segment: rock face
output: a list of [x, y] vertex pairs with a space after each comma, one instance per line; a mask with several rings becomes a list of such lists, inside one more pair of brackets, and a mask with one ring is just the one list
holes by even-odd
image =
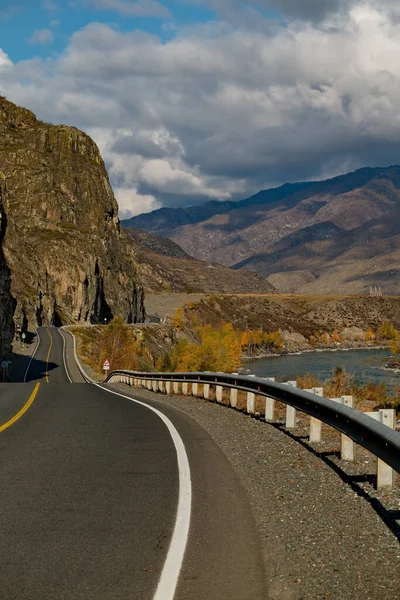
[[117, 213], [118, 209], [99, 150], [91, 138], [77, 129], [64, 126], [54, 126], [38, 121], [32, 112], [16, 106], [0, 96], [0, 190], [2, 201], [2, 251], [4, 255], [1, 272], [2, 289], [6, 295], [7, 314], [14, 312], [14, 322], [26, 326], [88, 322], [99, 322], [118, 314], [130, 322], [140, 321], [144, 317], [143, 290], [138, 280], [134, 257], [119, 224]]
[[6, 227], [6, 219], [3, 207], [2, 198], [0, 194], [0, 360], [8, 354], [14, 334], [14, 326], [13, 317], [16, 303], [11, 293], [11, 281], [10, 272], [1, 247]]

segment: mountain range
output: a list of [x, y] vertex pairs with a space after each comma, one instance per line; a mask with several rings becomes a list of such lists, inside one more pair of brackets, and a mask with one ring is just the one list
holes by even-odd
[[286, 184], [278, 188], [262, 191], [247, 199], [237, 202], [209, 202], [199, 206], [184, 209], [164, 208], [123, 221], [124, 228], [134, 227], [173, 240], [188, 254], [200, 260], [218, 263], [236, 270], [252, 270], [269, 281], [278, 291], [290, 293], [368, 293], [370, 286], [380, 286], [385, 294], [399, 294], [400, 228], [400, 166], [381, 168], [364, 168], [351, 173], [323, 181]]

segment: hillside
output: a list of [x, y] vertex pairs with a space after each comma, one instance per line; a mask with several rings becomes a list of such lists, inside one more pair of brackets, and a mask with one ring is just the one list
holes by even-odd
[[131, 227], [126, 229], [130, 237], [131, 246], [137, 265], [137, 270], [146, 292], [152, 292], [217, 293], [274, 293], [275, 290], [272, 285], [253, 272], [244, 270], [236, 271], [217, 264], [213, 264], [194, 259], [187, 254], [176, 244], [168, 239], [156, 236]]
[[139, 281], [133, 254], [120, 227], [117, 213], [118, 209], [99, 150], [93, 141], [81, 131], [64, 125], [54, 126], [37, 120], [34, 114], [0, 97], [0, 205], [1, 231], [0, 278], [2, 338], [2, 353], [6, 352], [12, 338], [15, 324], [33, 328], [37, 325], [59, 324], [89, 321], [96, 322], [120, 313], [128, 321], [140, 320], [143, 316], [143, 290]]
[[[375, 332], [386, 322], [391, 322], [396, 328], [400, 329], [400, 297], [372, 297], [331, 295], [249, 295], [214, 295], [187, 304], [184, 309], [184, 322], [200, 325], [209, 324], [216, 328], [228, 321], [238, 330], [252, 330], [261, 329], [265, 332], [271, 333], [280, 330], [285, 350], [292, 352], [305, 350], [313, 348], [311, 341], [314, 337], [315, 347], [349, 347], [364, 346], [368, 340], [366, 334], [368, 328]], [[325, 335], [331, 336], [335, 333], [339, 343], [331, 340], [324, 341]], [[370, 340], [371, 344], [376, 344], [375, 340]]]
[[129, 223], [133, 226], [140, 222], [142, 228], [171, 238], [187, 252], [199, 259], [217, 262], [236, 269], [250, 269], [267, 278], [279, 291], [302, 293], [368, 293], [370, 285], [380, 285], [386, 294], [398, 294], [400, 290], [398, 282], [400, 253], [400, 236], [397, 225], [400, 221], [400, 166], [386, 168], [367, 168], [326, 181], [294, 185], [266, 191], [241, 202], [220, 203], [220, 210], [215, 206], [209, 217], [199, 221], [200, 207], [194, 208], [195, 221], [177, 225], [174, 209], [162, 209], [162, 220], [158, 211], [130, 219]]

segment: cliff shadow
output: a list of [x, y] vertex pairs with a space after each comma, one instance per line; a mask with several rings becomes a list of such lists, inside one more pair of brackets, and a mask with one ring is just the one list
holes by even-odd
[[[50, 373], [54, 370], [62, 366], [53, 362], [48, 362], [34, 358], [30, 356], [14, 353], [14, 363], [10, 368], [4, 382], [19, 383], [43, 380], [46, 378], [46, 373]], [[3, 382], [3, 373], [0, 368], [0, 382]]]

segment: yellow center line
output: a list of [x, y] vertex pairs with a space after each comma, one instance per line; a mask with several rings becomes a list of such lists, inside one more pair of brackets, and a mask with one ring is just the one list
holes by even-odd
[[0, 432], [4, 431], [6, 429], [15, 423], [29, 408], [32, 404], [36, 397], [40, 384], [41, 383], [37, 383], [28, 401], [22, 408], [19, 412], [8, 421], [2, 425], [0, 427]]
[[49, 330], [47, 328], [46, 330], [50, 338], [50, 345], [46, 361], [46, 374], [45, 372], [46, 378], [46, 382], [49, 383], [49, 362], [51, 350], [52, 350], [53, 340], [52, 336]]

